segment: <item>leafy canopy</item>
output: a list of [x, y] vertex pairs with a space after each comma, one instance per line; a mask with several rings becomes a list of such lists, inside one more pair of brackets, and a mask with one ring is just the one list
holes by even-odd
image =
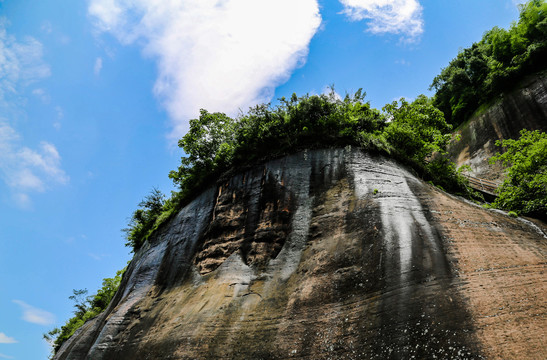
[[508, 166], [506, 178], [498, 190], [498, 197], [493, 206], [519, 213], [547, 219], [547, 133], [522, 129], [520, 138], [516, 140], [512, 139], [497, 141], [496, 145], [503, 147], [506, 151], [491, 158], [491, 162], [502, 161], [504, 166]]
[[290, 99], [281, 98], [278, 106], [273, 107], [269, 104], [261, 104], [250, 109], [248, 113], [233, 119], [222, 113], [211, 113], [202, 109], [199, 118], [190, 120], [190, 130], [178, 143], [187, 155], [182, 158], [180, 167], [168, 175], [181, 188], [182, 198], [186, 197], [200, 184], [207, 183], [228, 169], [253, 163], [262, 159], [274, 157], [308, 147], [327, 143], [332, 144], [361, 144], [361, 134], [374, 133], [383, 129], [386, 118], [377, 110], [371, 108], [369, 103], [364, 101], [365, 94], [360, 89], [353, 97], [347, 96], [343, 100], [338, 98], [333, 90], [328, 94], [297, 97], [294, 93]]
[[161, 215], [164, 210], [165, 202], [165, 195], [160, 190], [153, 188], [149, 195], [148, 195], [138, 204], [139, 208], [133, 214], [127, 228], [123, 229], [126, 235], [127, 240], [126, 245], [136, 249], [140, 248], [152, 229], [156, 223], [157, 218]]
[[458, 125], [468, 119], [479, 106], [488, 102], [504, 91], [511, 90], [517, 81], [523, 77], [546, 68], [547, 48], [547, 3], [543, 0], [533, 0], [519, 6], [520, 10], [519, 20], [507, 30], [496, 27], [486, 32], [481, 40], [470, 47], [462, 50], [439, 75], [435, 77], [430, 87], [435, 89], [434, 104], [443, 112], [448, 123]]
[[[167, 200], [155, 189], [139, 204], [140, 208], [136, 210], [126, 231], [127, 243], [135, 252], [139, 250], [151, 233], [201, 190], [215, 182], [224, 174], [266, 160], [309, 148], [353, 145], [373, 152], [387, 154], [412, 167], [421, 175], [450, 191], [468, 192], [462, 177], [457, 174], [454, 165], [442, 155], [450, 138], [451, 125], [447, 124], [441, 111], [436, 108], [432, 100], [421, 94], [413, 103], [403, 99], [385, 106], [382, 112], [373, 108], [364, 100], [366, 95], [361, 89], [351, 96], [347, 95], [342, 99], [332, 90], [327, 94], [298, 96], [294, 93], [289, 99], [281, 98], [278, 105], [264, 104], [258, 105], [236, 118], [232, 118], [223, 113], [212, 113], [202, 109], [198, 118], [190, 120], [190, 130], [178, 141], [185, 154], [178, 169], [170, 172], [169, 176], [180, 189]], [[433, 153], [442, 154], [434, 157]]]
[[383, 109], [387, 114], [391, 121], [384, 131], [386, 138], [391, 145], [417, 162], [424, 164], [433, 152], [441, 152], [445, 150], [447, 145], [451, 138], [450, 131], [452, 127], [446, 123], [442, 112], [433, 105], [431, 100], [424, 95], [420, 95], [414, 102], [410, 103], [403, 98], [399, 102], [395, 102], [385, 105]]

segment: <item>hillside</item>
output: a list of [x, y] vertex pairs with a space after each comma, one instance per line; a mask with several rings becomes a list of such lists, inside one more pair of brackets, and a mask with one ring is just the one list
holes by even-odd
[[497, 140], [518, 138], [520, 130], [524, 129], [533, 130], [547, 131], [547, 73], [543, 72], [523, 79], [513, 91], [502, 94], [491, 104], [483, 107], [478, 111], [466, 122], [457, 129], [456, 133], [461, 135], [461, 140], [450, 144], [448, 148], [449, 155], [458, 167], [464, 165], [469, 165], [474, 176], [490, 180], [499, 181], [503, 178], [503, 170], [500, 164], [489, 164], [488, 159], [503, 149], [495, 145]]
[[256, 166], [204, 191], [144, 243], [127, 269], [118, 292], [105, 312], [87, 323], [61, 347], [54, 359], [281, 358], [392, 359], [436, 357], [443, 358], [540, 358], [546, 353], [542, 335], [547, 325], [545, 270], [547, 253], [546, 228], [473, 205], [430, 186], [392, 160], [353, 148], [305, 151]]

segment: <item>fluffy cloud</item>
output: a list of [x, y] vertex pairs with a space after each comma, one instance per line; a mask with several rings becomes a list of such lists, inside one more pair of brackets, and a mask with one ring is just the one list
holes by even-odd
[[[46, 142], [41, 142], [38, 150], [34, 150], [20, 144], [20, 137], [17, 133], [7, 122], [0, 119], [0, 152], [2, 155], [0, 158], [0, 175], [11, 188], [17, 191], [44, 191], [46, 188], [46, 182], [53, 182], [63, 184], [67, 183], [69, 179], [61, 167], [61, 158], [56, 148], [53, 144]], [[21, 197], [28, 200], [28, 197]]]
[[0, 344], [6, 344], [17, 343], [17, 342], [14, 338], [10, 337], [5, 334], [1, 332], [0, 333]]
[[200, 108], [233, 114], [254, 104], [271, 100], [275, 87], [288, 79], [295, 68], [302, 65], [306, 60], [309, 42], [320, 26], [321, 20], [317, 0], [202, 0], [175, 1], [155, 0], [91, 0], [89, 10], [99, 31], [112, 33], [122, 44], [136, 43], [143, 46], [143, 53], [157, 60], [158, 74], [154, 91], [174, 121], [174, 135], [179, 136], [186, 131], [188, 119], [197, 116]]
[[[38, 81], [50, 75], [49, 66], [43, 62], [42, 57], [43, 52], [41, 43], [30, 37], [20, 41], [9, 35], [6, 29], [7, 22], [5, 18], [0, 17], [0, 177], [14, 192], [13, 197], [16, 203], [23, 207], [27, 207], [31, 204], [27, 191], [44, 191], [49, 183], [66, 183], [68, 179], [60, 164], [61, 158], [55, 146], [48, 142], [42, 141], [36, 150], [23, 145], [20, 135], [8, 118], [13, 119], [12, 114], [20, 111], [21, 90], [30, 84]], [[31, 93], [46, 102], [50, 101], [44, 89], [36, 88]]]
[[401, 35], [403, 40], [414, 41], [423, 33], [422, 7], [417, 0], [339, 0], [344, 6], [344, 12], [351, 20], [355, 21], [368, 20], [368, 31], [375, 34], [382, 34], [389, 33]]
[[47, 326], [53, 324], [55, 321], [55, 316], [49, 312], [32, 306], [20, 300], [13, 300], [13, 302], [20, 306], [23, 311], [23, 320], [35, 324]]
[[7, 33], [6, 27], [8, 23], [5, 17], [0, 17], [0, 103], [5, 104], [9, 95], [16, 94], [19, 87], [28, 85], [34, 82], [49, 76], [50, 72], [49, 66], [42, 61], [43, 49], [42, 44], [32, 37], [27, 37], [22, 41], [18, 41], [12, 36]]

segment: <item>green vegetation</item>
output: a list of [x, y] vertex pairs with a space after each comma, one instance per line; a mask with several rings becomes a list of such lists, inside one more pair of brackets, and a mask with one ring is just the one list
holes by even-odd
[[[520, 7], [519, 21], [506, 30], [496, 27], [485, 33], [481, 41], [462, 51], [433, 81], [431, 88], [437, 90], [433, 100], [421, 94], [413, 103], [404, 99], [386, 105], [381, 111], [371, 108], [370, 103], [364, 101], [365, 93], [360, 90], [353, 95], [340, 99], [332, 88], [330, 94], [298, 96], [294, 93], [290, 99], [280, 98], [280, 105], [262, 104], [251, 108], [248, 113], [234, 119], [222, 113], [211, 113], [202, 109], [199, 118], [190, 120], [190, 131], [178, 142], [185, 154], [178, 169], [170, 172], [169, 176], [180, 189], [168, 199], [156, 188], [139, 203], [125, 231], [128, 247], [137, 252], [153, 232], [203, 189], [227, 174], [266, 160], [309, 148], [353, 145], [374, 153], [388, 155], [411, 167], [421, 176], [441, 189], [470, 197], [474, 196], [465, 179], [445, 155], [446, 147], [451, 138], [452, 126], [461, 124], [475, 111], [503, 92], [509, 90], [524, 76], [545, 69], [547, 53], [547, 5], [544, 0], [533, 0]], [[547, 134], [523, 130], [520, 140], [505, 140], [497, 144], [508, 149], [491, 160], [510, 165], [507, 178], [499, 190], [499, 196], [493, 206], [508, 210], [511, 217], [519, 213], [547, 218]], [[74, 317], [68, 320], [60, 329], [56, 328], [44, 335], [56, 352], [67, 339], [88, 320], [96, 316], [108, 306], [121, 281], [123, 269], [114, 278], [104, 279], [102, 288], [95, 295], [86, 297], [87, 290], [75, 290], [70, 299], [75, 301]], [[373, 194], [378, 195], [378, 189], [374, 189]]]
[[426, 96], [420, 95], [412, 104], [403, 99], [384, 106], [383, 113], [370, 107], [369, 103], [364, 101], [365, 94], [360, 90], [352, 96], [347, 95], [344, 99], [338, 98], [335, 93], [297, 97], [294, 93], [290, 100], [282, 98], [278, 106], [273, 107], [269, 104], [258, 105], [237, 119], [232, 119], [221, 113], [212, 113], [202, 110], [199, 118], [190, 121], [190, 131], [180, 140], [179, 145], [188, 156], [182, 158], [181, 166], [169, 175], [181, 190], [181, 198], [189, 197], [199, 187], [209, 184], [230, 169], [239, 168], [270, 158], [276, 157], [306, 148], [322, 147], [325, 143], [334, 146], [354, 145], [373, 152], [387, 154], [413, 167], [420, 175], [444, 182], [443, 186], [453, 189], [461, 189], [462, 184], [447, 160], [441, 157], [431, 158], [433, 152], [443, 153], [450, 138], [451, 126], [444, 121], [443, 115]]
[[86, 321], [93, 318], [105, 310], [114, 296], [120, 284], [125, 269], [117, 271], [115, 278], [107, 278], [103, 279], [102, 286], [95, 295], [87, 296], [87, 289], [77, 290], [73, 290], [73, 294], [68, 298], [75, 302], [74, 316], [68, 320], [61, 328], [55, 328], [44, 335], [44, 337], [52, 346], [53, 353], [57, 352], [65, 341], [73, 335], [76, 330], [83, 326]]
[[333, 90], [330, 94], [297, 97], [294, 93], [290, 99], [280, 98], [280, 105], [273, 107], [269, 104], [262, 104], [250, 109], [248, 113], [234, 120], [222, 113], [212, 113], [202, 110], [199, 118], [190, 121], [190, 131], [179, 141], [179, 145], [188, 156], [182, 158], [181, 166], [168, 175], [180, 187], [183, 198], [189, 196], [198, 186], [209, 183], [227, 170], [255, 163], [259, 161], [323, 144], [342, 145], [354, 144], [372, 148], [385, 148], [387, 145], [380, 135], [385, 125], [385, 117], [377, 110], [371, 108], [369, 103], [364, 101], [365, 94], [360, 90], [352, 97], [348, 96], [343, 100], [339, 100]]
[[498, 189], [498, 197], [493, 205], [499, 208], [512, 211], [520, 214], [533, 216], [547, 219], [547, 132], [522, 130], [520, 139], [515, 140], [511, 139], [499, 141], [495, 144], [502, 147], [507, 151], [491, 158], [491, 162], [502, 161], [504, 166], [508, 166], [506, 179]]
[[[496, 27], [486, 32], [480, 41], [461, 51], [433, 81], [431, 87], [437, 90], [432, 103], [444, 113], [447, 122], [456, 126], [469, 119], [473, 113], [487, 108], [487, 104], [504, 92], [512, 89], [523, 77], [547, 69], [547, 4], [545, 0], [532, 0], [520, 6], [519, 20], [507, 30]], [[505, 166], [510, 165], [507, 178], [500, 188], [498, 198], [492, 206], [532, 216], [546, 217], [546, 206], [547, 197], [545, 169], [547, 148], [544, 135], [537, 132], [522, 131], [521, 140], [505, 140], [498, 144], [508, 149], [506, 153], [494, 157], [492, 161], [502, 161]]]
[[[298, 96], [294, 93], [290, 99], [281, 98], [279, 105], [264, 104], [251, 108], [248, 113], [233, 119], [222, 113], [211, 113], [202, 109], [199, 118], [191, 120], [189, 132], [178, 142], [186, 155], [177, 169], [168, 175], [181, 190], [165, 203], [171, 204], [166, 208], [163, 204], [163, 213], [147, 210], [146, 201], [140, 204], [145, 210], [137, 210], [127, 231], [129, 244], [136, 252], [144, 242], [150, 231], [141, 231], [141, 223], [158, 225], [158, 220], [168, 218], [173, 211], [186, 203], [202, 189], [216, 181], [224, 174], [273, 158], [308, 148], [353, 145], [374, 153], [386, 154], [410, 166], [421, 176], [432, 181], [440, 187], [455, 192], [471, 193], [464, 178], [456, 170], [454, 164], [443, 156], [450, 137], [451, 125], [446, 123], [442, 112], [433, 105], [432, 100], [423, 95], [418, 96], [416, 100], [410, 103], [404, 99], [386, 105], [382, 112], [371, 107], [369, 102], [365, 102], [365, 93], [359, 90], [353, 96], [347, 95], [342, 100], [333, 90], [328, 94]], [[149, 216], [145, 222], [140, 221], [142, 211]], [[156, 208], [160, 209], [161, 202], [156, 202]], [[143, 229], [152, 229], [148, 224]]]
[[121, 230], [125, 232], [127, 241], [126, 246], [132, 247], [134, 250], [140, 248], [151, 232], [156, 228], [158, 220], [162, 214], [168, 210], [170, 204], [166, 202], [165, 195], [160, 190], [153, 188], [149, 195], [148, 195], [138, 204], [139, 208], [134, 212], [128, 225], [129, 227]]
[[502, 29], [495, 27], [484, 34], [482, 40], [463, 50], [450, 63], [432, 82], [431, 87], [435, 89], [434, 103], [445, 115], [447, 122], [456, 126], [468, 119], [479, 106], [489, 102], [501, 93], [512, 89], [518, 81], [527, 75], [545, 69], [547, 65], [547, 8], [546, 0], [532, 0], [520, 6], [520, 14], [518, 22], [512, 24], [509, 30]]

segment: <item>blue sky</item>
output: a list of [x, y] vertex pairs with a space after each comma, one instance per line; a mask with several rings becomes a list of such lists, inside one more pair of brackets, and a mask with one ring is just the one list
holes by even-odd
[[173, 188], [166, 174], [177, 167], [182, 153], [175, 145], [201, 107], [234, 115], [257, 103], [273, 101], [292, 94], [321, 93], [332, 83], [339, 94], [363, 88], [374, 108], [402, 97], [413, 98], [427, 91], [432, 80], [463, 47], [469, 46], [493, 26], [506, 27], [519, 16], [515, 0], [213, 0], [87, 0], [0, 0], [0, 359], [45, 359], [50, 351], [41, 334], [64, 323], [72, 314], [71, 290], [87, 288], [92, 293], [98, 289], [103, 278], [112, 276], [132, 258], [121, 233], [140, 200], [155, 186], [168, 194]]

